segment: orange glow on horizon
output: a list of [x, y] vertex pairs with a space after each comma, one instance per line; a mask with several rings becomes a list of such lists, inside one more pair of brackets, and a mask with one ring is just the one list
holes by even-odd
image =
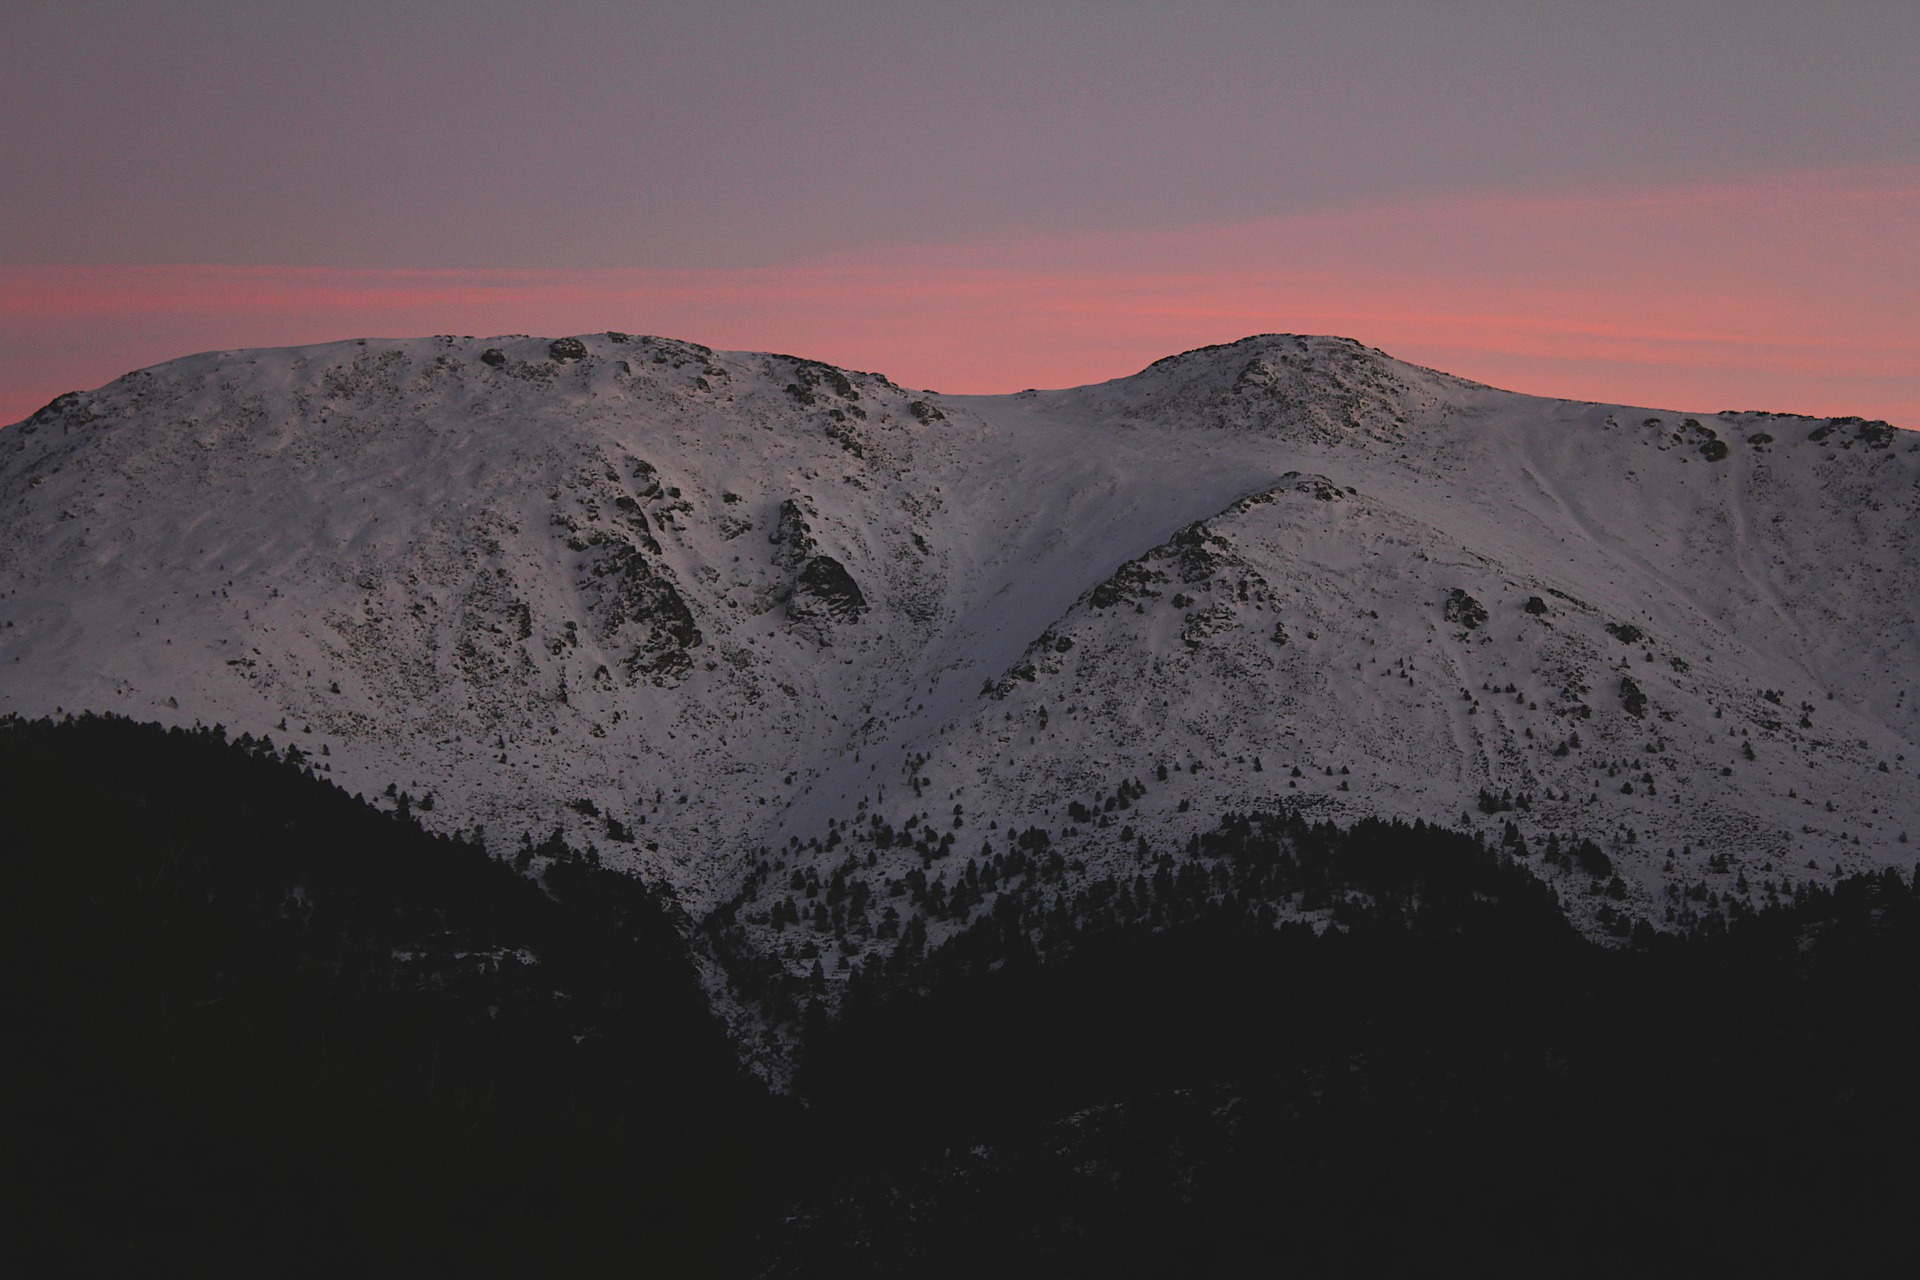
[[1122, 376], [1174, 351], [1269, 331], [1338, 333], [1450, 373], [1537, 394], [1709, 412], [1728, 407], [1871, 416], [1920, 427], [1920, 177], [1900, 170], [1848, 175], [1781, 175], [1744, 185], [1551, 197], [1469, 197], [1164, 232], [1026, 238], [990, 244], [884, 249], [784, 267], [695, 271], [357, 270], [311, 267], [156, 266], [0, 267], [0, 422], [15, 421], [56, 394], [191, 351], [441, 332], [562, 334], [617, 329], [695, 339], [717, 348], [780, 350], [885, 373], [899, 383], [961, 393], [1072, 385]]

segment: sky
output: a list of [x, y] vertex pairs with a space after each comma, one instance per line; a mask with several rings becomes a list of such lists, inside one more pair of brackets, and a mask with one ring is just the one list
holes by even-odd
[[1121, 377], [1170, 352], [1261, 332], [1338, 332], [1416, 362], [1521, 391], [1707, 412], [1731, 407], [1870, 416], [1920, 426], [1920, 3], [1857, 2], [1207, 3], [446, 3], [0, 3], [0, 423], [17, 419], [58, 393], [194, 351], [377, 336], [634, 331], [811, 356], [947, 392], [1007, 391]]

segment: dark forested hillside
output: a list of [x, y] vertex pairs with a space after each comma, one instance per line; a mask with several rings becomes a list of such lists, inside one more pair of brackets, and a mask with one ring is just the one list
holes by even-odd
[[[1614, 950], [1578, 938], [1548, 893], [1508, 851], [1441, 829], [1368, 822], [1346, 831], [1289, 818], [1230, 818], [1186, 851], [1058, 912], [1000, 908], [915, 967], [868, 978], [809, 1039], [801, 1087], [861, 1131], [882, 1174], [859, 1171], [794, 1218], [782, 1255], [795, 1275], [870, 1264], [874, 1273], [971, 1274], [1017, 1257], [1021, 1273], [1272, 1274], [1283, 1267], [1505, 1260], [1515, 1265], [1694, 1258], [1702, 1262], [1909, 1258], [1917, 1240], [1904, 1206], [1920, 1187], [1920, 1100], [1909, 1074], [1920, 1053], [1920, 902], [1913, 882], [1894, 873], [1796, 885], [1759, 912], [1710, 913], [1681, 935], [1643, 930]], [[1332, 928], [1272, 924], [1274, 902], [1328, 913]], [[1605, 874], [1600, 851], [1577, 840], [1562, 854]]]
[[[1759, 910], [1708, 907], [1601, 947], [1576, 935], [1520, 849], [1418, 824], [1311, 825], [1293, 814], [1229, 816], [1178, 854], [1129, 853], [1137, 871], [1060, 892], [1037, 832], [952, 883], [990, 906], [939, 946], [909, 914], [895, 959], [740, 998], [790, 1018], [798, 1035], [796, 1097], [774, 1097], [738, 1071], [699, 985], [687, 942], [726, 952], [727, 911], [695, 925], [651, 889], [551, 840], [506, 865], [340, 792], [267, 743], [92, 719], [0, 725], [0, 819], [7, 1251], [57, 1249], [73, 1271], [568, 1273], [613, 1266], [677, 1275], [1248, 1274], [1386, 1264], [1881, 1263], [1912, 1255], [1909, 1207], [1919, 1186], [1920, 897], [1901, 874], [1772, 883]], [[1575, 838], [1547, 852], [1603, 883], [1605, 854]]]
[[81, 1272], [112, 1268], [275, 1274], [561, 1273], [644, 1253], [677, 1274], [733, 1269], [767, 1189], [747, 1146], [763, 1141], [769, 1100], [740, 1073], [699, 989], [666, 906], [640, 885], [551, 844], [529, 859], [528, 875], [345, 795], [261, 743], [94, 718], [0, 727], [0, 948], [4, 948], [4, 1070], [7, 1252], [32, 1244]]

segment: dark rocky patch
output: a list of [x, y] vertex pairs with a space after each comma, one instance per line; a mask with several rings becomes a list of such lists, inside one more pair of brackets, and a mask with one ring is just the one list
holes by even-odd
[[1623, 676], [1620, 685], [1620, 695], [1623, 707], [1626, 713], [1636, 718], [1644, 718], [1648, 700], [1635, 681], [1629, 676]]
[[586, 563], [586, 585], [594, 598], [594, 608], [603, 638], [611, 639], [643, 627], [646, 633], [636, 641], [622, 664], [630, 678], [644, 678], [663, 688], [677, 684], [693, 668], [690, 650], [701, 645], [704, 637], [666, 567], [653, 565], [639, 548], [615, 536], [599, 534], [591, 545]]
[[[829, 411], [829, 421], [826, 426], [826, 433], [847, 452], [856, 458], [864, 460], [866, 456], [866, 446], [853, 424], [847, 421], [846, 414], [837, 409]], [[864, 417], [864, 413], [855, 407], [849, 406], [849, 411], [857, 416]]]
[[57, 397], [28, 418], [17, 428], [22, 435], [33, 435], [40, 427], [58, 421], [64, 434], [98, 421], [104, 416], [93, 408], [93, 402], [79, 392], [68, 392]]
[[1592, 612], [1592, 606], [1567, 592], [1550, 587], [1545, 589], [1547, 593], [1565, 601], [1585, 611]]
[[773, 560], [775, 565], [783, 569], [796, 569], [812, 556], [816, 546], [799, 500], [788, 498], [781, 503], [773, 528], [767, 540], [775, 546]]
[[1897, 436], [1897, 429], [1885, 421], [1868, 420], [1855, 416], [1836, 418], [1822, 432], [1835, 430], [1849, 425], [1855, 428], [1855, 439], [1868, 448], [1880, 449], [1890, 447]]
[[564, 363], [582, 360], [587, 356], [587, 349], [584, 343], [576, 338], [561, 338], [549, 343], [549, 356], [556, 362]]
[[839, 368], [816, 362], [804, 362], [796, 367], [796, 377], [810, 388], [824, 385], [835, 395], [846, 400], [859, 400], [859, 395], [850, 379]]
[[1180, 636], [1186, 647], [1198, 649], [1206, 638], [1230, 629], [1237, 620], [1237, 612], [1232, 605], [1222, 602], [1189, 614], [1184, 620]]
[[1213, 548], [1217, 546], [1225, 547], [1224, 542], [1213, 534], [1204, 522], [1196, 522], [1179, 530], [1169, 541], [1165, 549], [1176, 558], [1181, 582], [1190, 584], [1206, 581], [1218, 570], [1222, 561]]
[[80, 393], [76, 391], [60, 394], [26, 419], [28, 425], [38, 425], [63, 415], [78, 404], [80, 400]]
[[1323, 476], [1317, 475], [1302, 476], [1296, 472], [1289, 472], [1281, 479], [1293, 481], [1294, 491], [1310, 495], [1319, 501], [1332, 501], [1343, 500], [1347, 495], [1342, 488]]
[[830, 621], [842, 624], [855, 623], [870, 607], [852, 576], [838, 560], [826, 555], [817, 555], [809, 559], [798, 575], [788, 605], [789, 617], [802, 621]]
[[1096, 609], [1106, 609], [1122, 603], [1137, 602], [1146, 598], [1158, 598], [1161, 593], [1152, 589], [1154, 584], [1167, 582], [1166, 575], [1150, 568], [1144, 560], [1133, 560], [1123, 564], [1105, 581], [1094, 587], [1089, 596], [1089, 604]]
[[1476, 599], [1460, 588], [1454, 588], [1450, 592], [1443, 607], [1443, 616], [1446, 620], [1471, 630], [1485, 622], [1489, 616], [1484, 606]]
[[1886, 448], [1891, 446], [1897, 437], [1897, 429], [1887, 422], [1881, 421], [1867, 421], [1861, 423], [1857, 429], [1857, 436], [1868, 448]]

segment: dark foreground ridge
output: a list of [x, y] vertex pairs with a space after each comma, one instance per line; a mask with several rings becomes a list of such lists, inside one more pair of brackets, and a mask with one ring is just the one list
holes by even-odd
[[[89, 1272], [569, 1274], [612, 1266], [673, 1275], [1263, 1274], [1360, 1263], [1880, 1262], [1912, 1256], [1909, 1206], [1920, 1185], [1920, 1102], [1909, 1073], [1920, 1047], [1920, 897], [1899, 874], [1781, 886], [1772, 905], [1678, 935], [1643, 933], [1612, 949], [1583, 941], [1512, 852], [1440, 829], [1368, 822], [1347, 831], [1285, 817], [1230, 817], [1184, 852], [1039, 913], [986, 915], [953, 941], [804, 1004], [797, 1099], [772, 1096], [736, 1068], [687, 949], [713, 945], [664, 898], [552, 840], [508, 866], [340, 792], [271, 744], [94, 719], [0, 724], [6, 1165], [3, 1250]], [[1320, 911], [1329, 927], [1275, 925], [1275, 902]]]
[[6, 1148], [5, 1251], [37, 1240], [81, 1274], [150, 1268], [172, 1274], [577, 1274], [614, 1256], [648, 1256], [668, 1275], [736, 1269], [772, 1187], [757, 1156], [771, 1101], [736, 1068], [664, 904], [639, 883], [552, 846], [541, 850], [538, 879], [367, 806], [285, 760], [270, 744], [92, 718], [59, 724], [10, 722], [0, 729], [0, 848], [4, 854]]

